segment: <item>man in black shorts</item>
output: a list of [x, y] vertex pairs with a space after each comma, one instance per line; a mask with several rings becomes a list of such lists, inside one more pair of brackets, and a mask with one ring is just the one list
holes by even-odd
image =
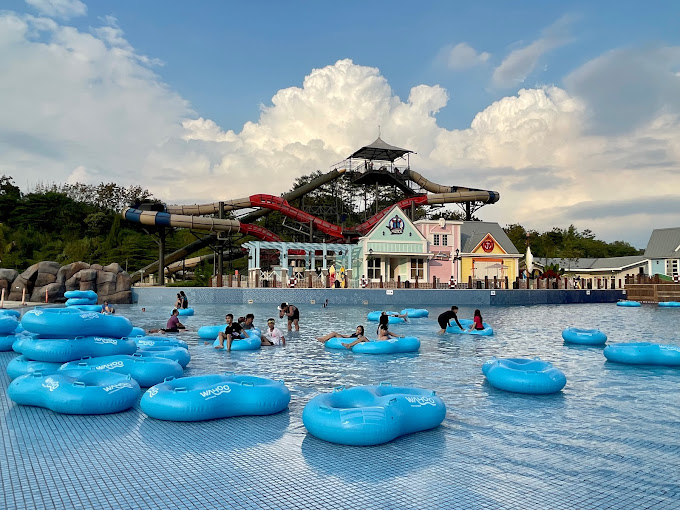
[[238, 322], [233, 322], [233, 314], [226, 314], [225, 318], [226, 322], [226, 327], [224, 332], [220, 332], [218, 336], [219, 341], [219, 345], [214, 347], [217, 349], [224, 349], [224, 340], [226, 339], [227, 343], [226, 350], [229, 351], [231, 350], [231, 345], [233, 340], [243, 338], [243, 330], [241, 326]]
[[299, 331], [299, 309], [293, 305], [284, 302], [278, 307], [279, 313], [279, 317], [282, 318], [287, 315], [288, 323], [288, 331], [292, 331], [292, 325], [295, 324], [295, 331]]
[[452, 306], [450, 310], [444, 312], [438, 316], [438, 322], [441, 329], [439, 332], [439, 335], [445, 333], [448, 326], [453, 326], [450, 323], [451, 319], [454, 319], [456, 323], [461, 330], [464, 330], [463, 326], [460, 323], [457, 316], [458, 306]]

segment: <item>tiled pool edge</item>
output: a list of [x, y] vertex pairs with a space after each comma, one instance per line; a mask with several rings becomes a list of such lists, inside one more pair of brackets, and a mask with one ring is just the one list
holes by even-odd
[[[563, 290], [555, 289], [545, 290], [430, 290], [402, 289], [284, 289], [258, 288], [226, 288], [182, 288], [188, 296], [190, 305], [201, 304], [240, 303], [267, 303], [278, 304], [282, 302], [321, 305], [327, 298], [330, 305], [384, 305], [402, 307], [419, 305], [508, 306], [587, 303], [613, 303], [626, 297], [624, 290]], [[180, 289], [176, 287], [141, 287], [132, 289], [133, 301], [142, 306], [172, 303]]]

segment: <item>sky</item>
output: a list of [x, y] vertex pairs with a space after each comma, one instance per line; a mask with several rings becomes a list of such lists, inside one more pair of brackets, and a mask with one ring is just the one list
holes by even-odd
[[199, 203], [239, 198], [259, 193], [281, 194], [291, 188], [296, 177], [320, 170], [325, 172], [380, 135], [385, 142], [414, 151], [410, 166], [435, 183], [499, 191], [501, 201], [478, 210], [479, 219], [541, 231], [574, 226], [608, 242], [620, 240], [644, 249], [653, 228], [680, 227], [680, 6], [677, 2], [592, 1], [380, 2], [251, 2], [132, 0], [89, 2], [78, 0], [3, 0], [0, 11], [0, 174], [11, 176], [24, 191], [39, 184], [116, 182], [123, 186], [140, 185], [168, 204]]

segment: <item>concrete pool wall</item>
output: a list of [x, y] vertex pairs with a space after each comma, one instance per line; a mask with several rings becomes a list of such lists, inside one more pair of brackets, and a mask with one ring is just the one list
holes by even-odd
[[529, 305], [587, 303], [613, 303], [626, 298], [626, 289], [606, 290], [602, 289], [582, 290], [539, 289], [531, 290], [428, 290], [406, 289], [290, 289], [248, 288], [134, 287], [132, 291], [133, 301], [141, 306], [174, 303], [176, 295], [182, 289], [188, 297], [190, 306], [199, 304], [240, 303], [248, 304], [259, 303], [278, 304], [282, 302], [322, 305], [327, 298], [330, 305], [383, 305], [399, 307], [417, 307], [424, 305], [514, 306]]

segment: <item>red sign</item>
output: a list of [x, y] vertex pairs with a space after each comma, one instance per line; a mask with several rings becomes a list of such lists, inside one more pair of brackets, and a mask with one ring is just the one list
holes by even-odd
[[495, 244], [493, 240], [491, 239], [487, 239], [483, 241], [481, 246], [484, 251], [488, 253], [493, 251]]

